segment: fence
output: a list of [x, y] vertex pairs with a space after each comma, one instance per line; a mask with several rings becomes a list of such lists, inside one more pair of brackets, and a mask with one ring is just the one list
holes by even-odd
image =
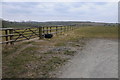
[[78, 27], [76, 26], [45, 26], [43, 27], [26, 28], [21, 29], [7, 28], [2, 28], [1, 27], [0, 32], [2, 35], [0, 35], [0, 39], [1, 39], [0, 43], [5, 44], [3, 43], [10, 44], [8, 43], [13, 44], [15, 42], [17, 42], [25, 40], [29, 40], [33, 38], [39, 37], [41, 40], [42, 36], [42, 35], [50, 33], [51, 34], [55, 34], [56, 35], [67, 31], [72, 30]]

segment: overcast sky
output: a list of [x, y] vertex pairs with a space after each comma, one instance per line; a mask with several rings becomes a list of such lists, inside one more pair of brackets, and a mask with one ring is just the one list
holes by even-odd
[[1, 17], [6, 20], [19, 21], [42, 21], [40, 22], [49, 21], [88, 21], [105, 22], [118, 22], [118, 3], [116, 2], [3, 2], [2, 7], [3, 7], [2, 16], [0, 16]]

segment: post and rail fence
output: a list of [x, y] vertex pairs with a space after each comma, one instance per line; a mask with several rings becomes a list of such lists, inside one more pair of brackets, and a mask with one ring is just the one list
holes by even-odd
[[13, 44], [15, 42], [24, 41], [25, 40], [29, 40], [34, 38], [39, 37], [40, 40], [42, 37], [42, 35], [47, 34], [53, 34], [57, 35], [58, 34], [62, 34], [64, 32], [75, 29], [79, 26], [75, 26], [69, 25], [71, 26], [45, 26], [43, 27], [39, 26], [41, 27], [26, 28], [21, 29], [7, 28], [1, 28], [0, 31], [0, 35], [1, 33], [0, 38], [1, 41], [0, 42], [2, 44], [6, 43], [4, 44]]

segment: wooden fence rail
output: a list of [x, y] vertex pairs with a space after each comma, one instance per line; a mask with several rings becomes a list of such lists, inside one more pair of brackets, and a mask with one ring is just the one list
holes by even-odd
[[39, 37], [40, 40], [42, 37], [42, 35], [47, 34], [55, 34], [53, 35], [62, 34], [64, 32], [75, 29], [78, 27], [76, 26], [43, 26], [45, 27], [41, 27], [27, 28], [20, 29], [8, 28], [1, 28], [0, 31], [1, 35], [0, 36], [0, 41], [1, 39], [0, 43], [2, 44], [6, 43], [4, 44], [10, 44], [8, 43], [13, 44], [15, 42], [26, 40], [29, 40], [33, 38]]

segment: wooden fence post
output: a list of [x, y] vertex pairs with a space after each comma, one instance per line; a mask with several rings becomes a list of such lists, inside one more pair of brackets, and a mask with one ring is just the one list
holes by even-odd
[[74, 29], [73, 25], [72, 27], [72, 31]]
[[67, 30], [67, 25], [66, 27], [66, 32]]
[[48, 26], [47, 28], [47, 35], [48, 33]]
[[[6, 41], [8, 41], [8, 35], [7, 37], [8, 33], [8, 30], [6, 28], [5, 33], [6, 37]], [[8, 44], [8, 43], [9, 42], [5, 43]]]
[[51, 25], [50, 27], [50, 35], [51, 33]]
[[62, 33], [62, 25], [61, 27], [61, 35]]
[[39, 27], [39, 39], [42, 39], [42, 27]]
[[66, 31], [66, 27], [64, 25], [64, 33]]
[[69, 26], [67, 26], [67, 31], [69, 31]]
[[[11, 35], [10, 36], [10, 40], [13, 40], [13, 29], [10, 29], [9, 32]], [[11, 41], [10, 44], [13, 44], [13, 41]]]
[[56, 27], [56, 36], [57, 34], [57, 25]]
[[45, 33], [44, 28], [45, 27], [42, 27], [43, 33], [44, 34]]
[[70, 25], [69, 27], [69, 32], [70, 30]]

